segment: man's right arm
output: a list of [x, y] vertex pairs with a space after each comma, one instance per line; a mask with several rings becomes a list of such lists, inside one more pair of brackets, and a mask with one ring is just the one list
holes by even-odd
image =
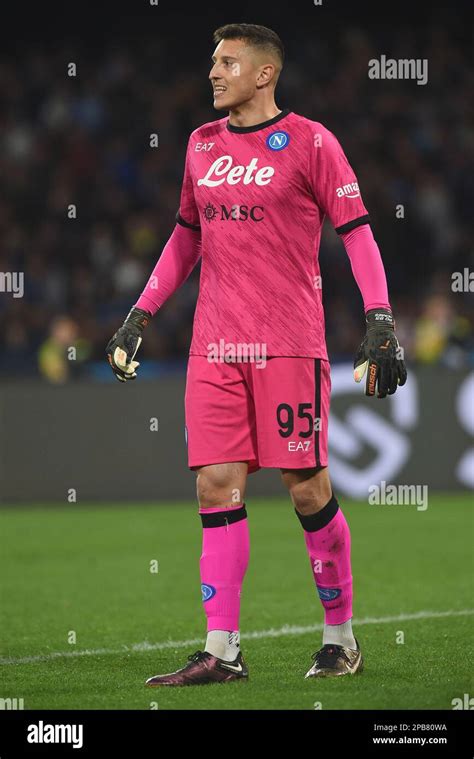
[[187, 279], [201, 257], [201, 231], [187, 225], [177, 224], [162, 253], [140, 297], [120, 329], [114, 335], [107, 345], [106, 351], [110, 365], [117, 379], [122, 382], [137, 378], [136, 370], [139, 365], [134, 359], [142, 340], [141, 334], [151, 318], [167, 300]]
[[118, 380], [124, 382], [137, 377], [136, 370], [139, 365], [134, 359], [142, 340], [141, 334], [151, 318], [174, 292], [182, 285], [196, 265], [201, 255], [201, 235], [199, 210], [195, 201], [191, 162], [192, 150], [192, 138], [188, 142], [179, 209], [177, 216], [178, 222], [157, 263], [143, 292], [122, 326], [108, 343], [106, 350], [109, 362]]
[[166, 301], [187, 279], [201, 257], [201, 232], [178, 224], [175, 228], [164, 249], [135, 307], [148, 312], [152, 317]]

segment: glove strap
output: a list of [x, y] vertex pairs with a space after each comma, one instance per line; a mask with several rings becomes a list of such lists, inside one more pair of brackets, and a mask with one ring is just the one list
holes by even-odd
[[142, 332], [148, 324], [151, 318], [151, 314], [144, 310], [133, 307], [132, 308], [127, 317], [124, 324], [132, 324], [137, 327]]
[[394, 330], [395, 328], [395, 321], [392, 312], [388, 309], [381, 308], [377, 309], [371, 309], [366, 314], [366, 323], [368, 329], [373, 329], [388, 328]]

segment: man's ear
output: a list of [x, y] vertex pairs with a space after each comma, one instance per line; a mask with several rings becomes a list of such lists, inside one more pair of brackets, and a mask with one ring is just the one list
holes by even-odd
[[273, 78], [277, 67], [270, 63], [261, 67], [257, 79], [257, 87], [261, 88], [269, 84], [269, 83]]

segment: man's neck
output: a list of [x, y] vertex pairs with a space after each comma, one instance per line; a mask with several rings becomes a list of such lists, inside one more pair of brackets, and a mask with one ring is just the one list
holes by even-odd
[[282, 111], [276, 105], [274, 101], [267, 105], [260, 105], [247, 103], [229, 112], [229, 122], [232, 126], [239, 127], [251, 127], [263, 123], [272, 119], [279, 115]]

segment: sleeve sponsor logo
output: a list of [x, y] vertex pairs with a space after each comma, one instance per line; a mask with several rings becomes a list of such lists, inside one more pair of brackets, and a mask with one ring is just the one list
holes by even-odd
[[337, 188], [336, 193], [338, 198], [346, 197], [352, 199], [360, 197], [360, 191], [359, 186], [357, 182], [352, 182], [354, 183], [349, 183]]

